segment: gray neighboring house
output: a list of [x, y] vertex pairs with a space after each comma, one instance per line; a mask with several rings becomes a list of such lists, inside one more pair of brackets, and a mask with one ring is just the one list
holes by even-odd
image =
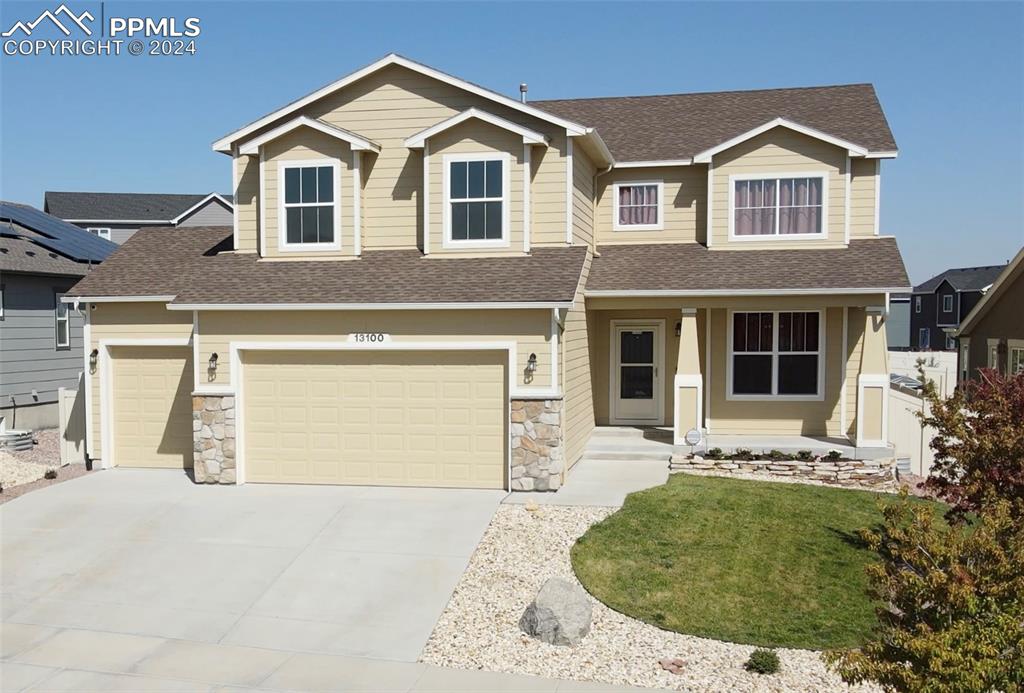
[[44, 211], [117, 244], [122, 244], [141, 227], [162, 227], [231, 226], [233, 222], [232, 196], [215, 193], [191, 194], [68, 192], [47, 191], [44, 196]]
[[888, 348], [892, 350], [901, 350], [908, 349], [910, 345], [910, 310], [911, 294], [892, 294], [889, 299], [889, 315], [885, 322]]
[[55, 427], [58, 423], [57, 391], [59, 387], [76, 388], [83, 368], [83, 319], [69, 304], [61, 303], [61, 297], [95, 266], [117, 249], [116, 245], [27, 205], [0, 201], [0, 427], [26, 429]]
[[985, 293], [1005, 268], [1005, 264], [999, 265], [948, 269], [913, 288], [910, 312], [910, 346], [915, 351], [938, 350], [952, 351], [956, 349], [955, 334], [961, 323], [981, 300]]

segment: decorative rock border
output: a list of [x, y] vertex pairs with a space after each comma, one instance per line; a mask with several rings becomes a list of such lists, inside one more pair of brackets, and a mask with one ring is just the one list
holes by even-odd
[[809, 460], [755, 460], [711, 459], [696, 455], [677, 455], [671, 457], [670, 468], [672, 472], [694, 471], [741, 475], [762, 475], [770, 477], [794, 477], [823, 484], [845, 486], [878, 487], [896, 484], [895, 460], [891, 458], [871, 460], [832, 460], [825, 458], [816, 458]]
[[235, 452], [236, 448], [235, 397], [230, 395], [192, 395], [193, 421], [193, 453], [195, 482], [200, 483], [211, 483], [232, 484], [236, 483]]
[[513, 491], [555, 491], [561, 486], [564, 459], [562, 433], [562, 414], [563, 402], [559, 399], [531, 400], [512, 399], [511, 404], [511, 487]]

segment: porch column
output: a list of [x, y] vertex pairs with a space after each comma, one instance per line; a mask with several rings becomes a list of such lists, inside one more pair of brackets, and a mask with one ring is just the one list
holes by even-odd
[[865, 314], [865, 325], [860, 370], [858, 377], [856, 439], [855, 444], [859, 447], [883, 447], [888, 445], [888, 409], [890, 382], [888, 370], [887, 345], [885, 330], [885, 306], [867, 307]]
[[684, 446], [686, 433], [692, 429], [702, 430], [703, 378], [699, 355], [697, 323], [697, 309], [684, 307], [681, 311], [681, 326], [676, 374], [674, 380], [674, 444]]

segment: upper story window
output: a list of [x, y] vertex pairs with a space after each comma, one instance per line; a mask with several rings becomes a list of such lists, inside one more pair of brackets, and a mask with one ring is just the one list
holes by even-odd
[[613, 186], [613, 229], [629, 231], [663, 230], [663, 213], [662, 209], [663, 181], [617, 182]]
[[953, 311], [954, 298], [953, 295], [944, 295], [942, 298], [942, 311], [948, 313]]
[[930, 348], [930, 332], [929, 328], [919, 328], [918, 344], [918, 348], [922, 350], [926, 350]]
[[320, 160], [319, 161], [279, 162], [280, 195], [279, 222], [282, 228], [279, 232], [279, 246], [281, 250], [336, 250], [340, 248], [340, 174], [338, 161]]
[[730, 399], [797, 399], [810, 400], [823, 398], [823, 322], [819, 311], [794, 311], [766, 312], [736, 312], [732, 314], [732, 326], [727, 376]]
[[922, 296], [915, 296], [915, 313], [922, 313]]
[[739, 240], [759, 240], [801, 237], [824, 237], [827, 212], [827, 180], [824, 173], [790, 175], [786, 177], [767, 177], [760, 175], [730, 175], [731, 186], [730, 193], [730, 237]]
[[68, 308], [68, 304], [61, 302], [65, 294], [61, 292], [55, 292], [54, 296], [55, 304], [55, 344], [58, 349], [66, 349], [70, 347], [70, 329]]
[[107, 240], [110, 240], [111, 234], [111, 229], [108, 227], [87, 227], [86, 231]]
[[492, 153], [477, 155], [448, 155], [444, 156], [445, 178], [445, 224], [444, 247], [481, 247], [509, 245], [509, 158], [508, 154]]

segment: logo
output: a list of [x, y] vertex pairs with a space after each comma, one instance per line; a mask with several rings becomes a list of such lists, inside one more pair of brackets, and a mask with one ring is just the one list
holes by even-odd
[[95, 17], [88, 11], [76, 16], [65, 4], [61, 4], [53, 13], [48, 9], [43, 12], [33, 21], [26, 23], [22, 21], [18, 21], [8, 30], [1, 34], [5, 38], [13, 36], [16, 32], [21, 31], [26, 37], [31, 36], [33, 31], [45, 20], [49, 20], [54, 25], [66, 36], [71, 36], [71, 31], [59, 20], [58, 15], [64, 15], [67, 21], [72, 22], [88, 36], [92, 36], [92, 30], [84, 24], [82, 20], [94, 21]]

